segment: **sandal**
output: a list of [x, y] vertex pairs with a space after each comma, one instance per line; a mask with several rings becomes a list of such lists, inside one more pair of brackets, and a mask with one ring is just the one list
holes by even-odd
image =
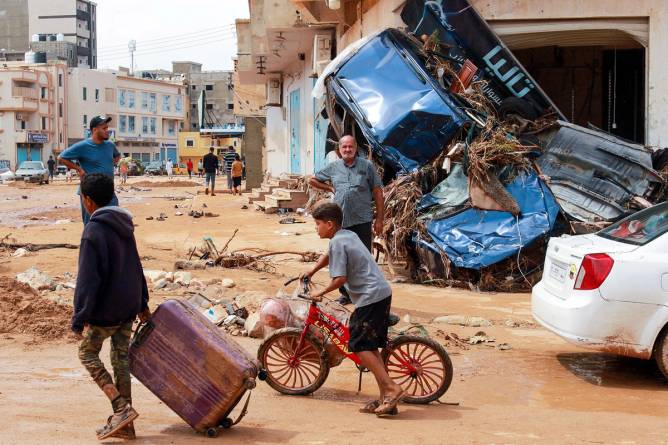
[[[375, 414], [375, 410], [380, 406], [380, 401], [378, 400], [374, 400], [366, 403], [363, 407], [359, 409], [359, 412], [362, 413]], [[387, 414], [389, 415], [397, 415], [398, 413], [398, 407], [397, 409], [396, 405], [392, 411]]]
[[405, 397], [406, 391], [402, 389], [402, 392], [397, 396], [393, 398], [386, 396], [383, 401], [383, 403], [373, 412], [379, 417], [387, 415], [393, 415], [392, 411], [396, 410], [399, 402]]

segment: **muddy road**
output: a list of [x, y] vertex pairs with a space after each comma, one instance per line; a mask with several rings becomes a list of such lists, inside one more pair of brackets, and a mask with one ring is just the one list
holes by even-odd
[[[250, 444], [296, 443], [304, 444], [357, 443], [480, 443], [484, 444], [569, 443], [668, 444], [668, 382], [661, 376], [654, 363], [590, 352], [572, 346], [532, 323], [528, 294], [494, 294], [393, 283], [393, 309], [402, 316], [401, 328], [409, 322], [423, 324], [430, 334], [445, 345], [453, 361], [455, 372], [452, 386], [440, 403], [427, 406], [400, 405], [400, 416], [382, 419], [356, 412], [359, 406], [375, 396], [372, 376], [365, 374], [361, 393], [357, 393], [357, 371], [350, 362], [332, 369], [325, 385], [313, 395], [304, 397], [282, 396], [261, 381], [253, 392], [248, 414], [241, 423], [212, 440], [198, 435], [140, 384], [134, 381], [134, 405], [141, 415], [136, 424], [139, 444], [245, 443]], [[0, 444], [96, 444], [94, 431], [108, 416], [109, 404], [78, 362], [75, 343], [65, 338], [53, 339], [11, 332], [0, 334]], [[241, 209], [245, 199], [224, 194], [213, 197], [198, 195], [193, 185], [161, 184], [142, 183], [138, 189], [119, 192], [120, 202], [134, 214], [138, 246], [146, 269], [168, 269], [205, 235], [222, 245], [238, 227], [239, 232], [230, 245], [231, 249], [254, 247], [276, 250], [324, 250], [327, 243], [319, 240], [308, 217], [306, 224], [280, 225], [278, 216]], [[57, 182], [47, 186], [0, 186], [0, 239], [8, 234], [18, 242], [43, 243], [78, 243], [82, 228], [74, 186]], [[223, 291], [228, 297], [249, 291], [273, 295], [284, 280], [309, 266], [288, 256], [274, 263], [274, 272], [220, 269], [194, 272], [196, 279], [232, 278], [236, 287]], [[11, 251], [0, 251], [0, 276], [11, 277], [33, 266], [54, 277], [76, 275], [77, 250], [53, 249], [22, 257], [10, 257]], [[492, 322], [492, 326], [474, 327], [428, 323], [434, 317], [453, 314], [481, 317]], [[483, 330], [494, 342], [466, 346], [451, 339], [471, 336]], [[71, 301], [72, 291], [64, 288], [56, 293], [45, 291], [42, 296], [62, 302]], [[152, 292], [151, 306], [179, 295], [178, 290]], [[186, 215], [190, 209], [209, 211], [220, 216], [195, 219]], [[240, 343], [254, 354], [260, 341], [239, 337]], [[507, 343], [512, 349], [498, 349], [500, 343]], [[167, 217], [163, 222], [155, 219], [162, 213]], [[320, 274], [315, 281], [324, 282], [327, 278]]]

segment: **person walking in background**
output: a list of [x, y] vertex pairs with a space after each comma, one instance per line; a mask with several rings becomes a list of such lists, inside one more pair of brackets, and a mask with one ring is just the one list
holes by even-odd
[[214, 153], [214, 147], [210, 147], [210, 153], [203, 157], [203, 166], [205, 173], [205, 194], [209, 195], [209, 182], [211, 185], [211, 196], [216, 196], [214, 191], [215, 187], [216, 174], [219, 164], [218, 157]]
[[166, 169], [168, 177], [169, 178], [171, 179], [173, 175], [173, 163], [170, 157], [167, 161], [166, 164]]
[[203, 166], [203, 162], [201, 158], [198, 162], [198, 176], [201, 177], [203, 176], [203, 171], [204, 173]]
[[246, 180], [246, 162], [245, 155], [241, 155], [242, 169], [242, 179], [245, 180]]
[[193, 164], [191, 159], [188, 159], [186, 163], [187, 170], [189, 178], [190, 179], [192, 179]]
[[121, 180], [121, 184], [125, 184], [127, 183], [129, 167], [127, 162], [120, 162], [119, 169], [120, 176]]
[[49, 160], [47, 161], [49, 176], [49, 180], [53, 180], [54, 178], [55, 167], [56, 163], [52, 156], [53, 155], [49, 156]]
[[[109, 123], [112, 118], [104, 116], [95, 116], [90, 121], [89, 127], [91, 131], [91, 137], [82, 141], [76, 143], [62, 152], [59, 157], [60, 162], [69, 169], [77, 171], [81, 181], [87, 174], [96, 173], [101, 173], [107, 175], [113, 180], [114, 174], [114, 167], [119, 161], [121, 156], [114, 143], [109, 141]], [[81, 200], [81, 207], [82, 219], [85, 226], [88, 222], [90, 217]], [[109, 205], [118, 206], [118, 197], [114, 194], [112, 200]]]
[[240, 188], [242, 180], [243, 170], [243, 165], [240, 156], [236, 153], [235, 160], [231, 167], [231, 172], [233, 183], [233, 195], [238, 194], [239, 196], [241, 195]]
[[234, 185], [232, 178], [232, 165], [238, 156], [236, 152], [232, 146], [229, 146], [228, 149], [223, 156], [224, 160], [224, 170], [227, 176], [227, 180], [228, 188], [232, 193]]

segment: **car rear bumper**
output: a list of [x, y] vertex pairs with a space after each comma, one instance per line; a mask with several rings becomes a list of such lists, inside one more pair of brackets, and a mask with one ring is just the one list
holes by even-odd
[[602, 298], [599, 291], [576, 291], [565, 298], [560, 298], [549, 292], [541, 281], [532, 289], [532, 314], [535, 320], [549, 330], [571, 343], [583, 347], [614, 354], [647, 359], [651, 357], [651, 346], [640, 344], [641, 328], [648, 322], [649, 312], [638, 313], [638, 304], [615, 301], [609, 301]]

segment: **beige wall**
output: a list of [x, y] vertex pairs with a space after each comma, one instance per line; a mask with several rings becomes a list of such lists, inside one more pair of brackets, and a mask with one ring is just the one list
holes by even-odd
[[[646, 81], [646, 144], [656, 146], [668, 146], [668, 72], [663, 63], [665, 56], [668, 52], [668, 2], [664, 0], [638, 0], [634, 1], [616, 0], [471, 0], [471, 2], [485, 19], [498, 21], [511, 20], [611, 18], [649, 18], [649, 47], [647, 52]], [[338, 47], [339, 51], [355, 40], [386, 27], [404, 26], [399, 14], [405, 2], [400, 0], [381, 0], [363, 15], [363, 19], [356, 22], [341, 35]]]

